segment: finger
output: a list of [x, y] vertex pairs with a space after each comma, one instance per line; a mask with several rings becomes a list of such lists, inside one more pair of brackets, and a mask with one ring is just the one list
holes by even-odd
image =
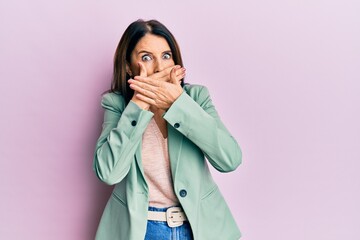
[[136, 86], [144, 89], [150, 91], [154, 92], [159, 88], [156, 86], [152, 86], [154, 85], [149, 84], [145, 81], [140, 81], [133, 79], [129, 79], [128, 82], [130, 85], [131, 86]]
[[[166, 84], [160, 84], [163, 86], [158, 87], [142, 82], [135, 80], [131, 79], [127, 81], [130, 83], [130, 88], [140, 93], [145, 96], [155, 100], [157, 102], [167, 102], [169, 97], [168, 94], [168, 90], [165, 85]], [[165, 83], [169, 85], [171, 84], [169, 83]], [[160, 81], [155, 81], [158, 82]]]
[[139, 76], [135, 76], [134, 79], [135, 80], [139, 82], [145, 83], [153, 86], [158, 87], [160, 86], [162, 82], [161, 82], [157, 80], [151, 79], [153, 78]]
[[[176, 77], [178, 81], [179, 81], [185, 77], [186, 73], [186, 69], [185, 68], [181, 68], [177, 70], [176, 71]], [[168, 75], [158, 79], [157, 80], [166, 82], [170, 82], [170, 71]]]
[[176, 73], [179, 68], [175, 66], [175, 68], [174, 66], [170, 73], [170, 82], [176, 84], [180, 81], [177, 80]]
[[138, 63], [140, 70], [140, 76], [145, 77], [147, 77], [147, 71], [144, 65], [140, 62], [138, 62]]
[[182, 81], [186, 74], [186, 70], [185, 68], [181, 68], [181, 71], [177, 70], [176, 73], [176, 82], [180, 82], [179, 83]]
[[145, 85], [147, 84], [141, 84], [144, 86], [140, 86], [140, 84], [139, 83], [135, 84], [136, 83], [131, 83], [130, 86], [130, 88], [134, 90], [135, 92], [140, 93], [141, 93], [141, 94], [153, 99], [154, 98], [156, 98], [156, 94], [152, 91], [151, 87], [147, 86]]
[[[151, 77], [155, 79], [161, 79], [165, 77], [168, 77], [171, 71], [174, 66], [169, 66], [171, 67], [168, 67], [159, 72], [155, 73], [151, 75], [148, 76]], [[181, 66], [179, 65], [174, 65], [177, 66]]]

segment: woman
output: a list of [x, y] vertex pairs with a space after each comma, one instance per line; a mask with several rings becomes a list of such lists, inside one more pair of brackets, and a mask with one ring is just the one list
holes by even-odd
[[107, 204], [100, 222], [96, 236], [97, 240], [165, 240], [169, 239], [222, 240], [236, 240], [240, 238], [240, 233], [227, 205], [212, 178], [205, 157], [211, 165], [221, 172], [234, 171], [241, 162], [241, 151], [236, 141], [229, 133], [218, 116], [207, 89], [203, 86], [184, 84], [185, 73], [178, 44], [173, 36], [166, 27], [156, 20], [147, 21], [139, 20], [129, 25], [122, 37], [116, 51], [114, 59], [114, 70], [111, 90], [103, 96], [102, 102], [105, 112], [102, 132], [97, 142], [94, 159], [94, 169], [99, 179], [110, 185], [115, 185], [113, 192]]

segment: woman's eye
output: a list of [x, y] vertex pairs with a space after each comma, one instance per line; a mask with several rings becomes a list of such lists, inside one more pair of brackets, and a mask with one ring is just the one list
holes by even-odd
[[167, 53], [166, 52], [163, 56], [164, 59], [170, 59], [171, 58], [171, 54]]
[[151, 59], [152, 58], [148, 55], [144, 55], [143, 57], [142, 55], [142, 61], [150, 61]]

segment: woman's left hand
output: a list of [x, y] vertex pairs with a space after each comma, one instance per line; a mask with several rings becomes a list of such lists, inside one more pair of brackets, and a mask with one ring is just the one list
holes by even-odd
[[136, 97], [141, 100], [157, 108], [167, 110], [178, 97], [182, 94], [183, 90], [180, 84], [180, 82], [176, 80], [176, 71], [182, 67], [176, 66], [171, 70], [170, 75], [170, 81], [168, 82], [156, 80], [149, 77], [145, 77], [137, 76], [132, 79], [128, 80], [129, 84], [130, 84], [130, 88], [137, 92]]

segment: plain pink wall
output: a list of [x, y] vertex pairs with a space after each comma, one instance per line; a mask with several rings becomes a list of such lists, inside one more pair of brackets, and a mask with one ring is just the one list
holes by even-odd
[[111, 189], [97, 180], [92, 170], [92, 159], [95, 142], [100, 132], [103, 115], [100, 105], [101, 93], [110, 87], [113, 54], [120, 37], [128, 24], [139, 18], [156, 18], [169, 27], [179, 41], [187, 70], [187, 82], [207, 85], [223, 120], [241, 145], [243, 152], [243, 165], [235, 172], [228, 174], [213, 173], [237, 220], [245, 240], [360, 239], [360, 180], [358, 172], [360, 167], [360, 14], [360, 4], [358, 0], [267, 1], [263, 0], [229, 1], [113, 1], [48, 1], [35, 0], [31, 1], [0, 1], [0, 112], [0, 239], [88, 240], [93, 238], [100, 216]]

